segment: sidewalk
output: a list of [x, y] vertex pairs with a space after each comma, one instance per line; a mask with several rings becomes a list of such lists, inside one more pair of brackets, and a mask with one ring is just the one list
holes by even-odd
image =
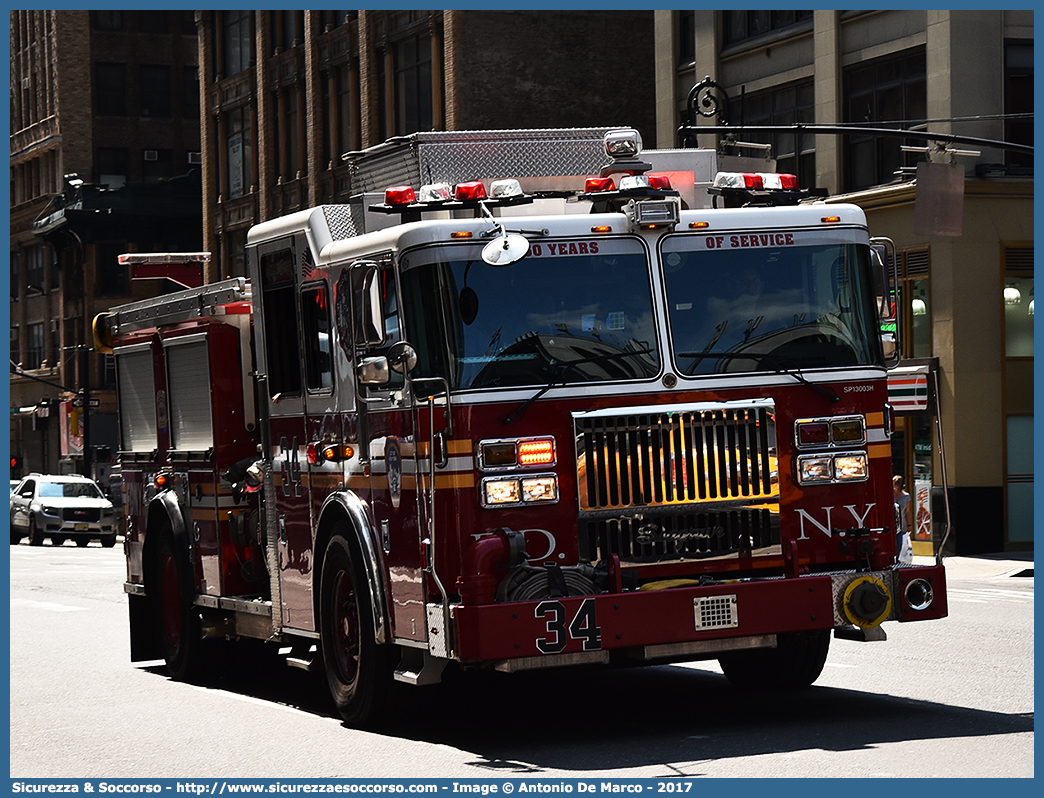
[[[948, 578], [997, 578], [1012, 577], [1026, 571], [1033, 572], [1033, 552], [1004, 552], [1003, 553], [966, 556], [954, 556], [944, 557], [943, 561]], [[934, 565], [935, 557], [914, 556], [913, 560], [916, 565]]]

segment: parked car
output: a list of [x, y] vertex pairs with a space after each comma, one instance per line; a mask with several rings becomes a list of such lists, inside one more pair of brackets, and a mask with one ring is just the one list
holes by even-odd
[[103, 547], [113, 547], [116, 541], [116, 515], [113, 505], [94, 482], [86, 477], [74, 475], [50, 475], [30, 474], [21, 480], [11, 496], [11, 543], [16, 546], [24, 536], [28, 536], [30, 545], [41, 545], [45, 537], [49, 537], [53, 545], [62, 545], [66, 539], [74, 539], [79, 546], [85, 546], [93, 539], [98, 539]]

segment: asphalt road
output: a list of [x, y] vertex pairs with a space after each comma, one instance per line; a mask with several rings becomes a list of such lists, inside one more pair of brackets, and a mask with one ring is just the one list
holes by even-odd
[[197, 686], [170, 681], [159, 663], [130, 663], [122, 548], [30, 547], [24, 542], [11, 548], [10, 765], [12, 778], [287, 778], [396, 777], [490, 778], [535, 777], [1033, 777], [1033, 563], [959, 558], [950, 561], [951, 617], [922, 624], [888, 624], [888, 642], [833, 641], [825, 672], [810, 691], [783, 697], [748, 696], [731, 689], [714, 663], [620, 670], [567, 670], [509, 675], [449, 675], [442, 685], [418, 688], [395, 685], [395, 711], [378, 731], [359, 731], [342, 727], [323, 690], [308, 674], [279, 664], [265, 668], [248, 664]]

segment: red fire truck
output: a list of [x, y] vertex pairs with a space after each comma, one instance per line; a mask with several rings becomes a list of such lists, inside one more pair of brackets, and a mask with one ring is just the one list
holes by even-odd
[[[391, 680], [423, 685], [439, 681], [446, 666], [514, 671], [561, 666], [717, 659], [734, 685], [784, 689], [809, 685], [821, 674], [831, 637], [881, 641], [883, 622], [937, 619], [947, 614], [944, 568], [899, 563], [889, 443], [894, 424], [885, 382], [897, 341], [883, 331], [894, 281], [858, 206], [805, 201], [792, 176], [749, 172], [712, 175], [714, 152], [642, 152], [635, 130], [418, 134], [351, 156], [358, 201], [306, 210], [254, 226], [245, 244], [250, 275], [115, 308], [97, 323], [99, 343], [116, 354], [132, 660], [164, 659], [173, 678], [188, 679], [221, 661], [215, 654], [252, 638], [286, 654], [289, 664], [325, 672], [336, 706], [347, 721], [362, 725], [379, 713]], [[583, 167], [559, 164], [561, 150], [583, 145]]]

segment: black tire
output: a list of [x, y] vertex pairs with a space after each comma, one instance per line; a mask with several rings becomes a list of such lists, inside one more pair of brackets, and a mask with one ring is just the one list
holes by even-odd
[[200, 674], [203, 659], [200, 615], [181, 586], [182, 569], [189, 566], [175, 554], [172, 535], [168, 532], [160, 531], [155, 533], [163, 536], [151, 553], [146, 571], [146, 594], [149, 598], [153, 624], [157, 634], [159, 647], [170, 675], [175, 681], [190, 681]]
[[[388, 646], [378, 646], [374, 638], [371, 607], [372, 599], [364, 573], [344, 534], [335, 534], [327, 546], [321, 573], [319, 614], [320, 618], [321, 645], [329, 690], [339, 712], [348, 725], [361, 726], [372, 724], [384, 707], [391, 678], [391, 656]], [[348, 533], [343, 527], [339, 532]]]
[[61, 546], [65, 544], [66, 538], [63, 536], [51, 536], [51, 542], [53, 546]]
[[111, 548], [115, 546], [116, 540], [116, 534], [114, 533], [110, 535], [105, 535], [101, 536], [100, 540], [101, 546], [107, 548]]
[[38, 528], [34, 517], [30, 517], [28, 531], [29, 543], [33, 546], [42, 546], [44, 537], [40, 530]]
[[779, 634], [776, 648], [736, 652], [720, 657], [719, 662], [725, 675], [734, 686], [747, 690], [771, 691], [800, 689], [810, 687], [821, 674], [827, 657], [831, 636], [831, 630]]
[[76, 545], [79, 547], [86, 547], [89, 543], [89, 538], [76, 538]]

